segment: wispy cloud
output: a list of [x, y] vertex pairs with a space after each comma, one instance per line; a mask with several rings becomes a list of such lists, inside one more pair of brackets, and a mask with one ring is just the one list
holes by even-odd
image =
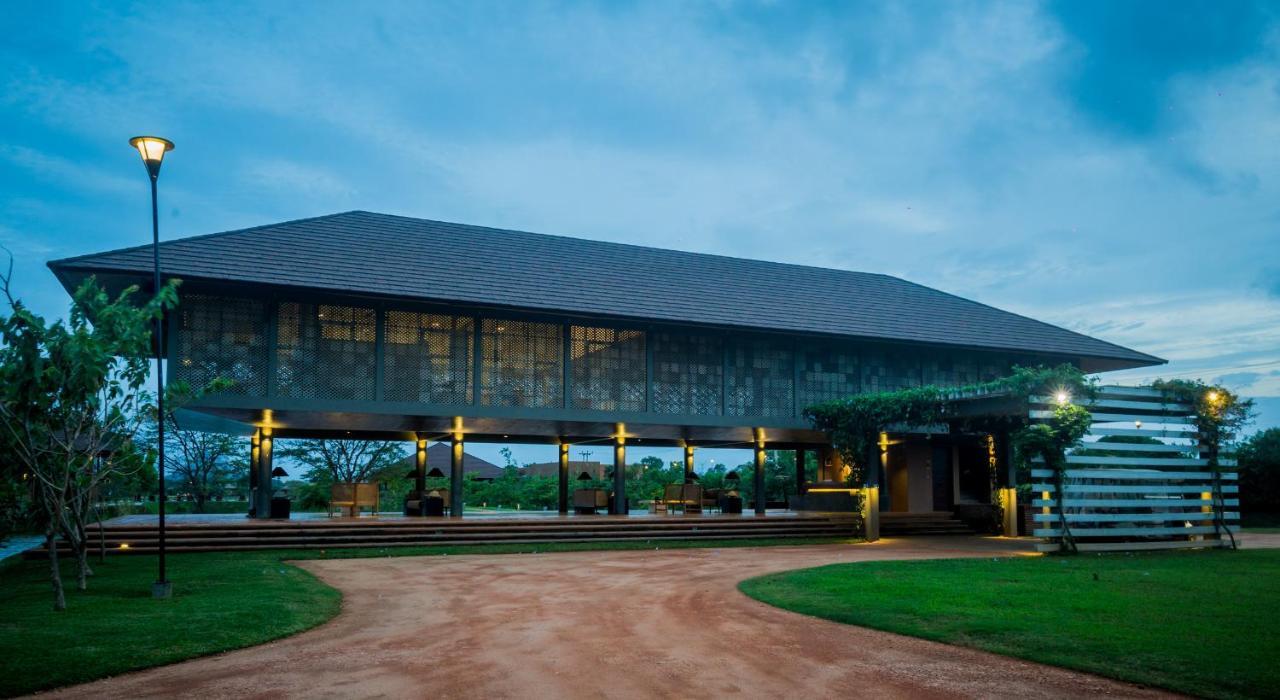
[[1220, 9], [1182, 3], [1134, 35], [1121, 30], [1134, 17], [1108, 18], [1105, 4], [796, 5], [781, 3], [659, 3], [556, 6], [462, 3], [365, 8], [318, 3], [164, 8], [165, 39], [154, 41], [157, 8], [109, 6], [49, 18], [29, 7], [32, 33], [0, 49], [0, 115], [11, 128], [0, 156], [4, 224], [48, 249], [84, 251], [136, 241], [138, 183], [120, 143], [135, 131], [161, 129], [180, 143], [165, 174], [165, 235], [192, 234], [355, 208], [895, 274], [1170, 358], [1158, 372], [1230, 378], [1257, 395], [1280, 396], [1271, 363], [1280, 344], [1280, 206], [1280, 34], [1273, 14], [1232, 7], [1209, 32], [1197, 24]]

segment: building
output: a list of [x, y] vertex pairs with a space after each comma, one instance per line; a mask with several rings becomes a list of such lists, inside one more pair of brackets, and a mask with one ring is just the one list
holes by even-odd
[[[492, 481], [503, 476], [503, 468], [481, 458], [464, 451], [462, 462], [463, 475], [477, 481]], [[428, 472], [434, 469], [439, 469], [442, 474], [450, 474], [452, 456], [450, 444], [438, 442], [429, 445], [426, 450], [426, 462], [425, 467]], [[398, 469], [409, 470], [415, 468], [417, 455], [410, 455], [396, 465]]]
[[[611, 467], [598, 461], [570, 461], [566, 463], [569, 479], [579, 479], [584, 472], [590, 479], [603, 480], [608, 478]], [[558, 475], [560, 467], [560, 462], [546, 462], [544, 463], [531, 463], [522, 470], [526, 476], [553, 477]]]
[[[572, 444], [611, 445], [615, 464], [624, 464], [628, 444], [684, 446], [687, 465], [698, 446], [753, 448], [762, 466], [764, 448], [819, 452], [822, 480], [840, 478], [839, 457], [801, 415], [805, 406], [854, 394], [928, 384], [959, 385], [999, 377], [1013, 365], [1072, 363], [1089, 373], [1159, 364], [1159, 358], [886, 275], [732, 258], [355, 211], [165, 242], [160, 248], [164, 275], [183, 279], [181, 307], [168, 319], [165, 349], [173, 377], [199, 385], [219, 375], [234, 380], [232, 389], [185, 409], [189, 426], [252, 435], [254, 475], [269, 473], [273, 438], [344, 436], [417, 440], [419, 472], [425, 472], [428, 440], [449, 440], [454, 513], [461, 513], [465, 441], [555, 443], [566, 463]], [[911, 426], [890, 439], [881, 507], [907, 511], [944, 509], [985, 498], [986, 436], [936, 435], [927, 441]], [[49, 266], [69, 291], [90, 274], [116, 288], [132, 283], [150, 287], [150, 245], [54, 261]], [[625, 509], [625, 470], [614, 469], [614, 504]], [[567, 477], [561, 481], [561, 508], [567, 508]]]

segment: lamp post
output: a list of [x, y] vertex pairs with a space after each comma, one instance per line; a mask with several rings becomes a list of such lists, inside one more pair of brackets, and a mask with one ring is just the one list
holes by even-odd
[[[166, 576], [166, 533], [165, 528], [166, 498], [164, 445], [165, 438], [163, 343], [163, 318], [158, 316], [155, 323], [157, 396], [157, 440], [158, 502], [158, 577], [152, 587], [153, 598], [170, 598], [172, 587]], [[165, 153], [173, 149], [175, 145], [166, 139], [152, 136], [139, 136], [130, 139], [129, 144], [139, 151], [150, 179], [153, 228], [153, 257], [154, 293], [159, 293], [161, 285], [158, 226], [157, 180]]]

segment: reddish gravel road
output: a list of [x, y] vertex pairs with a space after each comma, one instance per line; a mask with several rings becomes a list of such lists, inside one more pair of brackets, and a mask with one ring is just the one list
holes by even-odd
[[886, 540], [875, 544], [760, 548], [428, 557], [310, 561], [300, 563], [345, 594], [342, 613], [330, 623], [301, 635], [252, 648], [122, 676], [59, 691], [65, 697], [391, 698], [448, 697], [596, 698], [699, 697], [1012, 697], [1157, 696], [1159, 692], [1088, 675], [926, 641], [808, 618], [752, 601], [735, 590], [738, 580], [763, 573], [836, 562], [1006, 555], [1029, 550], [1029, 543], [989, 538]]

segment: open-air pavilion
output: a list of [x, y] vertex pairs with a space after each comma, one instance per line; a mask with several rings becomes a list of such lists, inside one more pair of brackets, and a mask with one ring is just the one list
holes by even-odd
[[[1002, 377], [1012, 366], [1070, 363], [1089, 373], [1158, 364], [1159, 358], [886, 275], [774, 263], [354, 211], [165, 242], [159, 247], [163, 277], [182, 279], [180, 308], [167, 319], [164, 350], [172, 378], [200, 386], [219, 376], [234, 381], [230, 389], [184, 408], [181, 420], [187, 427], [244, 434], [251, 458], [256, 517], [267, 517], [274, 439], [324, 437], [402, 439], [417, 444], [417, 492], [424, 491], [427, 443], [442, 440], [451, 447], [451, 514], [464, 514], [463, 448], [467, 442], [544, 443], [559, 445], [559, 512], [570, 512], [573, 445], [597, 445], [612, 451], [611, 513], [628, 513], [625, 468], [629, 445], [680, 447], [689, 466], [700, 447], [736, 447], [754, 450], [756, 493], [762, 493], [766, 449], [797, 451], [795, 509], [824, 510], [828, 494], [846, 489], [840, 456], [801, 414], [807, 406], [855, 394], [924, 385], [957, 386]], [[968, 435], [931, 427], [903, 426], [887, 436], [883, 467], [866, 474], [884, 512], [929, 513], [990, 504], [991, 476], [1012, 487], [1006, 435]], [[90, 274], [114, 288], [151, 285], [150, 246], [56, 260], [49, 265], [68, 291]], [[809, 453], [818, 455], [818, 483], [806, 483], [802, 468]], [[767, 505], [761, 497], [747, 510], [763, 516]]]

